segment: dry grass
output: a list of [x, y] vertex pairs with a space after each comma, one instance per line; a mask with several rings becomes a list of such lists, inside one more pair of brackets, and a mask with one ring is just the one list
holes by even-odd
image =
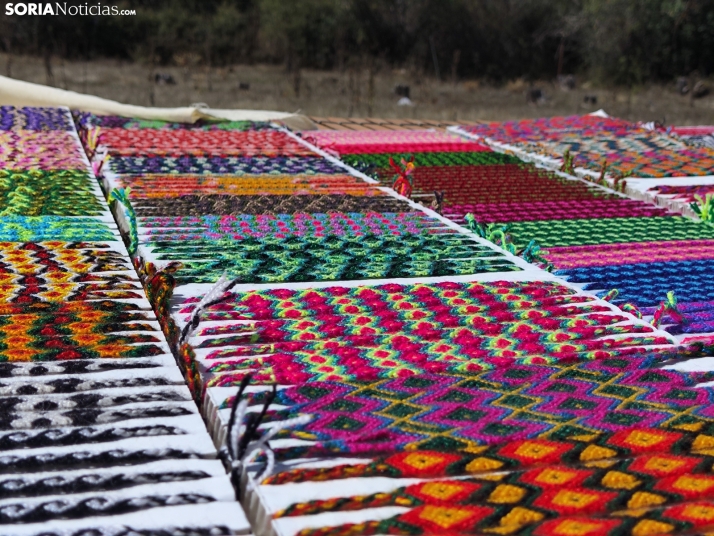
[[[472, 81], [462, 81], [455, 84], [416, 76], [405, 71], [382, 71], [375, 74], [371, 91], [368, 73], [355, 71], [337, 72], [302, 71], [299, 95], [295, 91], [295, 79], [280, 67], [263, 65], [207, 69], [197, 65], [182, 67], [162, 67], [153, 71], [146, 65], [113, 61], [65, 62], [55, 59], [52, 64], [53, 78], [48, 80], [43, 61], [37, 58], [13, 57], [11, 69], [12, 78], [45, 84], [49, 82], [58, 87], [134, 104], [172, 107], [201, 102], [215, 108], [239, 108], [277, 110], [327, 117], [377, 117], [424, 118], [448, 120], [499, 120], [585, 113], [601, 108], [613, 115], [636, 121], [664, 120], [668, 124], [714, 124], [714, 95], [693, 102], [675, 92], [674, 86], [651, 86], [634, 90], [591, 88], [586, 83], [572, 91], [565, 91], [548, 82], [536, 84], [546, 94], [546, 101], [538, 105], [526, 103], [526, 83], [517, 81], [498, 88]], [[396, 106], [398, 98], [393, 91], [396, 84], [409, 84], [414, 107]], [[152, 72], [171, 74], [177, 85], [157, 85], [152, 80]], [[584, 95], [596, 95], [597, 105], [584, 105]], [[0, 73], [6, 74], [6, 57], [0, 59]], [[239, 82], [250, 83], [250, 90], [239, 90]]]

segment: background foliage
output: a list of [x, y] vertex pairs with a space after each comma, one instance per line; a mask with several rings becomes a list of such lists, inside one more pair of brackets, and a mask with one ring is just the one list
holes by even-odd
[[137, 17], [9, 17], [0, 12], [0, 48], [6, 52], [70, 58], [122, 58], [160, 65], [191, 62], [212, 65], [261, 62], [284, 63], [288, 70], [298, 72], [300, 68], [341, 69], [352, 65], [408, 67], [445, 78], [451, 76], [483, 78], [497, 82], [522, 77], [528, 79], [551, 78], [560, 73], [582, 74], [604, 82], [629, 85], [650, 81], [665, 81], [697, 71], [701, 77], [714, 73], [714, 0], [116, 0], [116, 5], [137, 10]]

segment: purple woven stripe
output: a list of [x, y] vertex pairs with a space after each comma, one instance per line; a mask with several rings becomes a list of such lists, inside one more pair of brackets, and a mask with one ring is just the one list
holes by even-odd
[[[712, 333], [714, 332], [714, 301], [706, 301], [702, 302], [692, 302], [678, 303], [677, 308], [684, 318], [684, 322], [681, 324], [669, 325], [665, 327], [666, 331], [677, 334]], [[643, 314], [648, 315], [653, 315], [657, 307], [644, 307], [640, 309]], [[664, 325], [668, 324], [668, 317], [665, 317]]]
[[[679, 303], [677, 306], [678, 310], [683, 313], [692, 313], [710, 311], [714, 311], [714, 301], [705, 301], [701, 302], [693, 302]], [[645, 307], [640, 310], [645, 314], [653, 314], [657, 307]]]

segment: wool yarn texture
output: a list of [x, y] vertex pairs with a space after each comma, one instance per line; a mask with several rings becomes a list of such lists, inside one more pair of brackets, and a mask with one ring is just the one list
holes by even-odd
[[[586, 305], [587, 299], [556, 283], [518, 283], [497, 282], [489, 284], [458, 284], [454, 283], [313, 289], [303, 291], [275, 290], [239, 295], [203, 310], [201, 318], [208, 321], [221, 319], [248, 320], [220, 329], [199, 329], [195, 334], [203, 339], [194, 346], [198, 348], [218, 348], [205, 355], [206, 386], [237, 384], [247, 372], [253, 372], [255, 381], [299, 384], [308, 381], [337, 379], [366, 380], [431, 372], [476, 372], [510, 365], [516, 360], [535, 363], [553, 363], [595, 359], [646, 351], [647, 346], [666, 343], [665, 339], [649, 336], [650, 328], [640, 325], [619, 325], [626, 317], [599, 313], [606, 307]], [[190, 304], [185, 304], [182, 313], [192, 312]], [[616, 334], [622, 336], [616, 339], [606, 338]]]
[[409, 451], [377, 457], [364, 463], [335, 465], [331, 467], [293, 469], [271, 475], [263, 481], [263, 485], [279, 485], [311, 481], [318, 482], [355, 478], [384, 477], [393, 479], [410, 478], [436, 479], [467, 476], [490, 478], [499, 473], [498, 478], [553, 467], [569, 467], [577, 470], [584, 469], [616, 468], [618, 472], [638, 471], [661, 477], [684, 471], [694, 474], [711, 474], [712, 443], [705, 427], [701, 433], [688, 431], [670, 431], [635, 428], [613, 433], [602, 433], [575, 439], [558, 438], [517, 440], [503, 445], [477, 447], [473, 452], [453, 452], [430, 450]]
[[78, 110], [72, 110], [71, 115], [80, 135], [86, 135], [89, 130], [97, 128], [104, 129], [146, 129], [153, 132], [158, 131], [188, 130], [217, 131], [225, 130], [234, 131], [259, 130], [270, 129], [269, 123], [257, 121], [214, 121], [203, 119], [199, 119], [191, 123], [141, 119], [114, 115], [96, 115], [92, 113]]
[[[279, 391], [275, 402], [287, 408], [268, 413], [270, 420], [281, 420], [297, 413], [310, 413], [314, 420], [300, 428], [285, 432], [287, 436], [315, 441], [311, 446], [286, 448], [285, 455], [311, 455], [321, 451], [351, 453], [425, 449], [430, 450], [463, 450], [472, 445], [496, 445], [518, 440], [552, 437], [557, 432], [565, 438], [646, 428], [672, 430], [698, 429], [710, 425], [712, 418], [709, 399], [713, 396], [709, 389], [697, 388], [689, 376], [671, 371], [651, 371], [652, 358], [631, 357], [627, 359], [608, 359], [567, 366], [521, 365], [473, 374], [426, 374], [367, 382], [334, 381], [304, 384]], [[260, 403], [260, 395], [256, 395], [256, 403]]]
[[676, 199], [680, 199], [687, 202], [691, 202], [695, 201], [695, 196], [698, 195], [703, 198], [708, 194], [714, 193], [714, 185], [704, 185], [690, 185], [686, 186], [682, 185], [656, 185], [649, 191], [659, 195], [666, 196], [672, 196]]
[[337, 153], [341, 155], [371, 153], [375, 154], [409, 152], [415, 153], [428, 152], [468, 152], [491, 151], [488, 147], [462, 138], [456, 135], [435, 131], [371, 131], [367, 132], [359, 131], [317, 131], [305, 133], [304, 138], [310, 142], [323, 148]]
[[383, 192], [354, 176], [336, 175], [296, 175], [218, 176], [187, 175], [143, 176], [123, 176], [116, 181], [122, 187], [130, 187], [133, 199], [152, 198], [159, 198], [188, 195], [219, 195], [223, 194], [256, 196], [261, 195], [319, 195], [384, 196]]
[[345, 237], [371, 235], [390, 235], [394, 236], [432, 234], [447, 235], [455, 233], [440, 222], [419, 212], [393, 213], [368, 212], [364, 213], [330, 211], [325, 213], [263, 214], [226, 215], [222, 216], [210, 215], [191, 217], [142, 217], [141, 223], [146, 235], [154, 240], [183, 240], [189, 237], [194, 240], [229, 238], [235, 240], [250, 238], [324, 237], [329, 236]]
[[303, 196], [299, 195], [249, 195], [243, 196], [221, 195], [189, 195], [172, 198], [148, 199], [135, 204], [138, 217], [153, 216], [245, 215], [344, 212], [367, 213], [378, 212], [395, 213], [414, 212], [413, 208], [404, 201], [387, 196], [360, 196], [325, 194]]
[[[714, 237], [711, 225], [700, 223], [639, 200], [629, 199], [612, 191], [520, 161], [516, 157], [485, 151], [470, 153], [483, 160], [477, 165], [444, 165], [439, 159], [458, 155], [438, 150], [435, 145], [433, 152], [420, 153], [422, 160], [412, 173], [413, 195], [427, 206], [435, 207], [450, 219], [470, 226], [472, 221], [481, 226], [481, 234], [503, 244], [512, 243], [514, 251], [525, 250], [532, 244], [542, 249], [541, 260], [552, 264], [556, 274], [575, 283], [586, 283], [585, 289], [604, 295], [617, 288], [614, 302], [647, 309], [658, 306], [673, 290], [679, 303], [712, 301], [709, 276], [704, 267], [712, 259], [707, 243]], [[481, 125], [463, 128], [468, 132], [512, 144], [524, 140], [556, 142], [573, 138], [604, 144], [614, 135], [624, 147], [642, 131], [640, 127], [623, 121], [588, 116]], [[395, 173], [388, 164], [388, 157], [373, 149], [390, 138], [389, 132], [361, 132], [357, 133], [323, 132], [315, 135], [314, 140], [325, 148], [349, 141], [350, 153], [342, 156], [343, 160], [361, 169], [373, 171], [385, 185], [391, 185]], [[665, 325], [674, 334], [711, 332], [713, 327], [706, 314], [683, 316], [686, 325]], [[415, 140], [414, 149], [425, 141], [405, 131], [393, 135], [395, 140]], [[490, 162], [491, 155], [511, 159]], [[665, 140], [667, 148], [676, 146], [676, 140]], [[489, 129], [500, 134], [494, 137], [484, 133]], [[590, 159], [592, 165], [600, 165], [601, 161]]]
[[690, 147], [674, 138], [638, 126], [616, 118], [587, 115], [495, 123], [484, 123], [467, 127], [467, 131], [477, 136], [515, 145], [532, 152], [560, 157], [567, 151], [575, 155], [575, 164], [598, 171], [603, 160], [607, 161], [610, 170], [621, 175], [630, 174], [637, 177], [665, 177], [711, 175], [714, 168], [714, 151], [705, 147]]
[[1, 215], [47, 216], [51, 215], [62, 216], [79, 216], [100, 215], [106, 210], [93, 190], [90, 178], [86, 172], [73, 170], [65, 171], [53, 171], [35, 170], [19, 172], [0, 170], [0, 202], [2, 206]]
[[40, 131], [47, 134], [53, 131], [63, 131], [70, 132], [74, 130], [72, 118], [65, 109], [48, 107], [28, 107], [18, 108], [11, 106], [0, 106], [0, 131], [4, 131], [8, 132], [13, 131]]
[[204, 174], [208, 175], [221, 174], [234, 174], [238, 175], [251, 174], [305, 174], [318, 175], [343, 173], [343, 169], [321, 158], [308, 156], [284, 156], [273, 158], [265, 156], [248, 157], [244, 156], [186, 156], [114, 156], [109, 159], [108, 166], [111, 171], [117, 174]]
[[243, 534], [250, 528], [174, 360], [127, 253], [67, 108], [0, 108], [0, 373], [0, 500], [0, 531], [4, 534], [89, 534], [115, 536], [117, 531], [135, 534]]
[[169, 130], [113, 128], [100, 128], [98, 143], [109, 148], [109, 155], [122, 157], [127, 156], [194, 156], [198, 157], [217, 156], [233, 156], [250, 157], [267, 156], [271, 157], [290, 156], [315, 156], [315, 153], [281, 131], [269, 130], [225, 130], [177, 129]]
[[258, 238], [246, 238], [239, 241], [229, 240], [193, 240], [185, 245], [179, 241], [157, 241], [150, 244], [153, 258], [162, 261], [181, 261], [182, 267], [176, 277], [179, 283], [195, 282], [200, 283], [215, 282], [224, 271], [232, 278], [239, 278], [242, 282], [293, 281], [311, 281], [457, 275], [503, 271], [516, 271], [521, 269], [487, 247], [476, 245], [473, 241], [453, 237], [447, 241], [440, 235], [408, 235], [396, 236], [370, 235], [343, 237], [287, 237], [282, 239]]
[[[396, 516], [305, 529], [304, 534], [465, 534], [497, 529], [504, 533], [594, 523], [603, 532], [652, 529], [661, 517], [675, 529], [693, 528], [669, 509], [709, 498], [691, 491], [708, 480], [706, 440], [714, 431], [710, 388], [697, 386], [712, 375], [660, 369], [664, 363], [707, 351], [702, 342], [675, 348], [672, 338], [610, 305], [563, 284], [562, 276], [647, 318], [674, 289], [683, 314], [700, 314], [700, 323], [667, 330], [681, 335], [709, 321], [707, 259], [710, 227], [655, 206], [537, 167], [468, 139], [441, 132], [304, 133], [306, 139], [380, 182], [363, 181], [330, 158], [323, 158], [286, 131], [265, 124], [247, 123], [182, 125], [77, 114], [80, 135], [96, 167], [109, 154], [101, 169], [106, 185], [119, 188], [136, 221], [132, 241], [138, 244], [134, 260], [173, 352], [178, 356], [196, 401], [213, 406], [220, 418], [209, 423], [215, 435], [241, 399], [248, 403], [248, 429], [254, 426], [271, 447], [254, 459], [269, 471], [272, 461], [358, 456], [365, 464], [327, 464], [274, 474], [265, 485], [378, 476], [427, 478], [431, 481], [353, 498], [336, 488], [336, 496], [316, 502], [296, 497], [281, 519], [399, 505], [409, 510]], [[605, 153], [613, 170], [629, 170], [631, 153], [658, 146], [663, 156], [632, 164], [636, 170], [658, 172], [669, 157], [674, 174], [709, 165], [703, 154], [643, 133], [627, 123], [614, 121], [603, 126], [594, 121], [587, 140], [570, 146], [579, 166], [583, 156]], [[688, 488], [638, 469], [635, 460], [649, 454], [696, 460], [680, 472], [694, 482]], [[539, 272], [475, 238], [449, 219], [530, 262], [552, 262], [554, 274]], [[544, 472], [576, 478], [556, 501], [554, 488], [531, 483]], [[106, 398], [102, 419], [127, 418], [120, 398]], [[107, 311], [105, 325], [147, 323], [118, 315], [135, 311]], [[594, 140], [601, 132], [620, 137], [617, 160], [609, 143]], [[637, 506], [653, 507], [636, 519], [626, 514]], [[101, 336], [145, 334], [107, 329]], [[398, 279], [399, 283], [370, 285], [369, 279]], [[64, 336], [75, 317], [53, 329]], [[94, 400], [75, 410], [80, 414], [94, 409]], [[447, 221], [421, 209], [419, 203], [447, 217]], [[27, 400], [8, 401], [11, 423], [13, 409]], [[699, 298], [686, 290], [702, 282]], [[636, 478], [639, 487], [616, 486]], [[386, 187], [394, 186], [404, 197], [393, 196]], [[681, 286], [670, 283], [685, 272]]]
[[[638, 517], [639, 510], [653, 506], [660, 509], [688, 500], [710, 500], [714, 482], [709, 466], [701, 473], [688, 471], [684, 466], [700, 460], [696, 457], [678, 459], [660, 455], [651, 455], [630, 460], [606, 462], [588, 467], [556, 466], [467, 479], [430, 481], [399, 488], [392, 492], [295, 504], [278, 513], [276, 517], [313, 515], [321, 512], [358, 510], [388, 506], [408, 507], [409, 512], [394, 519], [373, 523], [381, 534], [403, 529], [402, 523], [409, 519], [422, 521], [416, 525], [450, 525], [454, 522], [453, 515], [461, 508], [467, 511], [474, 507], [482, 507], [481, 512], [473, 511], [468, 524], [469, 529], [477, 531], [495, 528], [510, 528], [512, 532], [526, 528], [533, 530], [555, 518], [570, 516]], [[434, 510], [441, 508], [453, 510], [431, 517], [428, 513], [430, 507]]]

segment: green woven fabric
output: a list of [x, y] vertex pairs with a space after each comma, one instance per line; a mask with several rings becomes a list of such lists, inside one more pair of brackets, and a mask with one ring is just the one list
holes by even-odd
[[60, 216], [84, 216], [101, 214], [106, 208], [92, 191], [92, 179], [86, 172], [77, 170], [49, 171], [34, 170], [28, 171], [18, 171], [0, 170], [0, 216], [14, 215], [33, 216], [55, 215]]
[[542, 247], [550, 247], [618, 243], [679, 240], [714, 239], [714, 226], [699, 223], [685, 217], [651, 217], [649, 218], [621, 218], [530, 221], [512, 223], [509, 227], [513, 240], [517, 245], [525, 246], [533, 238]]
[[[460, 166], [506, 164], [522, 164], [521, 160], [513, 156], [494, 152], [483, 151], [479, 152], [447, 152], [413, 153], [414, 162], [417, 167], [424, 166]], [[341, 155], [341, 160], [349, 165], [361, 168], [368, 167], [389, 168], [389, 157], [393, 158], [397, 161], [408, 154], [404, 153], [382, 153], [380, 154], [349, 154]]]
[[445, 237], [441, 234], [408, 236], [372, 235], [304, 239], [303, 237], [248, 239], [237, 241], [224, 240], [160, 241], [148, 243], [156, 260], [181, 261], [182, 267], [175, 276], [180, 284], [193, 282], [214, 283], [226, 270], [230, 277], [246, 282], [304, 281], [458, 275], [500, 271], [518, 271], [518, 267], [501, 255], [460, 235]]

